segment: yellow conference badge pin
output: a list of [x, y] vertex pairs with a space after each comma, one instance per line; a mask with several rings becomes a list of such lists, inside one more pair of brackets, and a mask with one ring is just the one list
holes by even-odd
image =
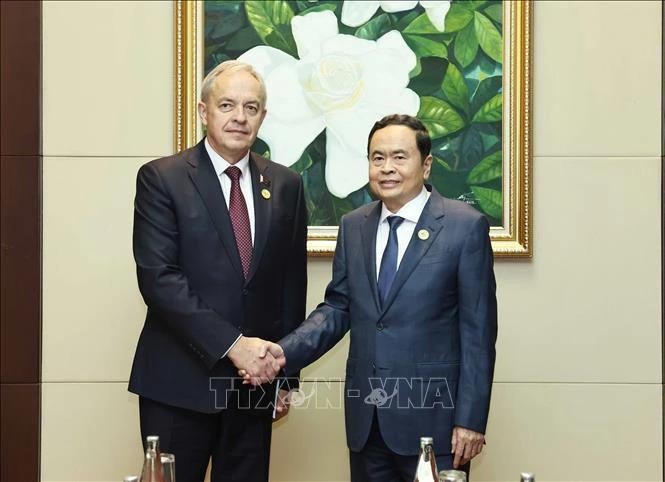
[[429, 233], [426, 229], [422, 229], [418, 231], [418, 237], [419, 239], [424, 241], [428, 239], [429, 237]]

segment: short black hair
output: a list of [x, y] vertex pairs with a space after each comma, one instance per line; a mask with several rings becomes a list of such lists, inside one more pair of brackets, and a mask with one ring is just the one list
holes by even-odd
[[428, 131], [424, 124], [417, 118], [406, 114], [392, 114], [384, 117], [375, 123], [369, 133], [367, 146], [368, 156], [369, 157], [370, 144], [373, 136], [376, 131], [391, 125], [402, 125], [408, 127], [415, 132], [417, 147], [420, 153], [423, 162], [430, 153], [431, 149], [431, 139]]

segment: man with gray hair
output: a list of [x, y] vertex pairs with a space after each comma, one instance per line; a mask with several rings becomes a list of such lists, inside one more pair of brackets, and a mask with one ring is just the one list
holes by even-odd
[[[128, 389], [138, 395], [142, 436], [160, 435], [161, 450], [175, 454], [178, 482], [201, 482], [212, 457], [212, 481], [232, 480], [267, 481], [276, 384], [282, 383], [275, 417], [285, 415], [288, 383], [273, 380], [284, 364], [277, 345], [265, 357], [257, 356], [264, 340], [277, 340], [297, 327], [293, 323], [304, 318], [306, 287], [306, 212], [302, 179], [294, 172], [250, 151], [266, 113], [266, 93], [263, 81], [251, 66], [237, 61], [226, 61], [214, 68], [203, 81], [198, 111], [207, 136], [192, 149], [144, 164], [138, 172], [135, 203], [133, 245], [140, 291], [147, 306], [147, 316], [138, 342]], [[249, 388], [233, 378], [239, 368], [266, 383], [258, 390]]]

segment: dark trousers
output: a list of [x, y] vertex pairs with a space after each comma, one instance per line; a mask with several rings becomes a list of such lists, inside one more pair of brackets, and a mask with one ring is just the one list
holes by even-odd
[[[418, 456], [402, 456], [391, 451], [385, 443], [380, 431], [377, 417], [375, 412], [367, 443], [360, 452], [350, 451], [351, 482], [413, 482], [418, 460]], [[435, 454], [438, 470], [452, 469], [453, 459], [452, 454]], [[458, 470], [466, 471], [468, 481], [469, 479], [470, 462]]]
[[163, 404], [141, 397], [139, 401], [141, 433], [144, 441], [147, 435], [159, 435], [161, 452], [174, 453], [176, 464], [176, 481], [181, 482], [202, 482], [210, 459], [212, 456], [212, 482], [242, 481], [251, 482], [268, 481], [272, 419], [270, 410], [259, 412], [234, 408], [228, 408], [218, 413], [210, 414], [196, 412]]

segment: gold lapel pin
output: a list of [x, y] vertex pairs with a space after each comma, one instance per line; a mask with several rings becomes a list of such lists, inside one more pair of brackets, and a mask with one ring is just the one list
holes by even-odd
[[425, 229], [420, 229], [417, 234], [419, 239], [425, 241], [423, 240], [427, 240], [429, 237], [429, 232]]
[[261, 190], [261, 194], [263, 198], [267, 200], [270, 199], [271, 195], [270, 191], [269, 190], [264, 188], [264, 189]]

